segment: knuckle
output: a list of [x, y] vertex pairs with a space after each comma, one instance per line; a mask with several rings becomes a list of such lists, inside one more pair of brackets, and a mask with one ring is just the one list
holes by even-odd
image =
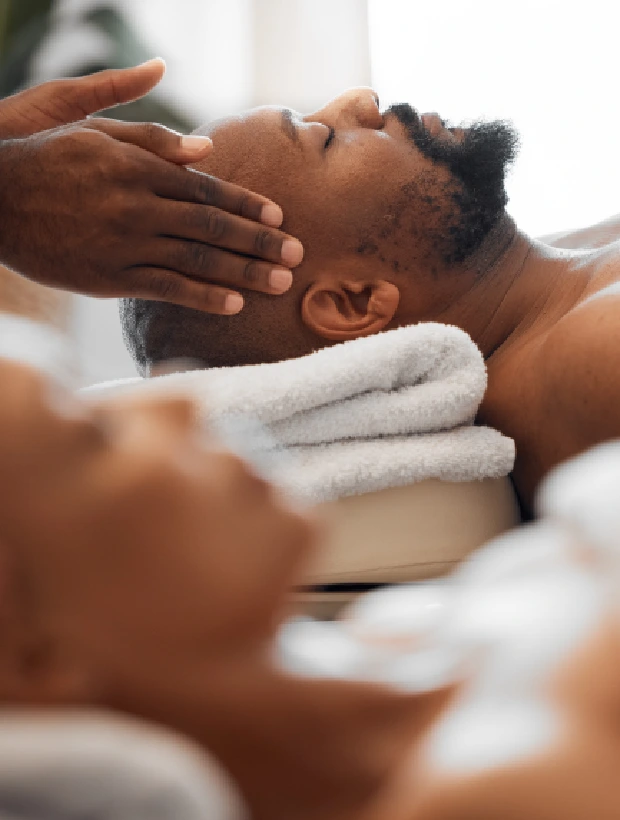
[[198, 182], [197, 199], [207, 205], [212, 205], [216, 203], [218, 198], [218, 193], [219, 187], [217, 181], [212, 177], [208, 175], [204, 175], [199, 177], [198, 178]]
[[[137, 163], [127, 156], [122, 154], [115, 157], [111, 160], [109, 170], [110, 176], [114, 176], [123, 187], [123, 191], [139, 187], [144, 181], [144, 177]], [[136, 209], [137, 203], [135, 199], [128, 200], [127, 195], [122, 203], [127, 207], [131, 207], [132, 216]]]
[[[102, 135], [97, 131], [87, 127], [71, 127], [65, 131], [59, 133], [57, 147], [65, 162], [72, 165], [77, 161], [86, 161], [89, 167], [104, 170], [105, 161], [101, 155]], [[97, 163], [92, 162], [93, 156], [97, 156]]]
[[90, 127], [86, 124], [79, 123], [68, 131], [66, 136], [69, 140], [86, 149], [89, 149], [101, 143], [103, 139], [101, 132], [94, 128]]
[[149, 284], [150, 285], [149, 289], [152, 294], [164, 299], [170, 299], [178, 296], [181, 288], [180, 282], [175, 279], [170, 277], [162, 278], [154, 277]]
[[242, 196], [240, 201], [238, 211], [239, 215], [245, 218], [253, 219], [256, 214], [256, 208], [253, 201], [252, 197], [247, 194]]
[[118, 228], [124, 231], [128, 231], [132, 225], [135, 225], [136, 218], [141, 216], [142, 209], [138, 209], [135, 199], [122, 189], [110, 197], [109, 206], [109, 212]]
[[209, 208], [204, 215], [206, 234], [213, 240], [218, 240], [222, 238], [226, 231], [226, 222], [221, 212], [214, 208]]
[[202, 274], [211, 273], [214, 267], [214, 254], [210, 248], [200, 243], [195, 242], [188, 245], [186, 251], [187, 261], [190, 272], [198, 272]]
[[254, 249], [257, 255], [263, 256], [274, 252], [274, 242], [271, 233], [265, 229], [261, 229], [255, 234], [254, 243]]
[[244, 266], [242, 274], [243, 281], [249, 285], [255, 285], [261, 280], [261, 266], [254, 261], [250, 260]]
[[166, 133], [164, 128], [154, 123], [148, 122], [140, 124], [140, 128], [146, 141], [150, 144], [160, 145], [165, 142]]

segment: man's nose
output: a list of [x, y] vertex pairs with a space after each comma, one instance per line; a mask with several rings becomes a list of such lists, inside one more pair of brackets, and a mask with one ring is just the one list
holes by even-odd
[[378, 96], [372, 88], [366, 87], [360, 87], [349, 90], [335, 98], [320, 110], [303, 118], [307, 121], [318, 121], [335, 128], [350, 127], [357, 127], [379, 129], [383, 127], [384, 123], [378, 105]]

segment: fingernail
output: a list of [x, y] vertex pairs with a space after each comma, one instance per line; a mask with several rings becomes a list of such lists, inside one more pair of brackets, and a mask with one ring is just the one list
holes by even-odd
[[237, 313], [243, 308], [244, 301], [243, 297], [239, 294], [229, 294], [226, 298], [224, 304], [224, 308], [225, 312], [229, 314], [233, 314]]
[[261, 222], [272, 227], [278, 227], [282, 224], [283, 218], [283, 213], [280, 207], [273, 203], [268, 203], [262, 207], [260, 218]]
[[194, 154], [201, 153], [208, 148], [211, 148], [213, 144], [210, 138], [206, 136], [196, 135], [181, 136], [180, 144], [183, 150]]
[[299, 264], [303, 260], [304, 250], [302, 245], [297, 239], [286, 239], [283, 243], [281, 251], [281, 259], [288, 266], [293, 267]]
[[269, 276], [269, 285], [275, 290], [280, 293], [287, 291], [291, 287], [293, 280], [293, 276], [291, 271], [279, 268], [272, 270]]
[[156, 63], [163, 64], [164, 68], [166, 67], [166, 61], [161, 57], [155, 57], [143, 62], [135, 67], [140, 68], [146, 66], [152, 65]]

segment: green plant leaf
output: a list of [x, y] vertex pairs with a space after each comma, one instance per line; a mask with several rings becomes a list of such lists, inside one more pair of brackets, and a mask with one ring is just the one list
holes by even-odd
[[113, 53], [109, 59], [110, 67], [124, 67], [141, 63], [153, 56], [148, 49], [139, 39], [122, 15], [116, 8], [104, 5], [95, 7], [84, 15], [84, 20], [97, 28], [106, 35], [113, 46]]
[[[29, 78], [33, 59], [51, 29], [54, 0], [0, 0], [0, 97], [13, 93], [25, 85]], [[110, 56], [104, 61], [91, 62], [78, 66], [70, 73], [74, 76], [81, 76], [108, 68], [123, 68], [138, 64], [152, 57], [152, 53], [136, 35], [119, 10], [107, 4], [102, 4], [84, 13], [82, 21], [95, 27], [106, 36], [110, 44]], [[149, 121], [158, 122], [185, 133], [192, 130], [199, 123], [194, 123], [176, 107], [158, 98], [156, 91], [135, 102], [112, 109], [104, 116], [131, 121]]]
[[55, 0], [0, 0], [1, 8], [0, 23], [2, 27], [0, 31], [0, 96], [4, 97], [17, 91], [27, 83], [33, 58], [50, 30], [51, 13]]
[[6, 21], [6, 26], [4, 33], [7, 41], [11, 41], [36, 18], [44, 18], [49, 19], [56, 0], [0, 0], [0, 6], [2, 6], [4, 12], [3, 16]]

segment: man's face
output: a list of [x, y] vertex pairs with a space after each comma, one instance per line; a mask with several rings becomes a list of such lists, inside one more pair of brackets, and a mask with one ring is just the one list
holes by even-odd
[[307, 117], [279, 107], [265, 107], [213, 123], [203, 130], [213, 138], [214, 152], [196, 168], [268, 196], [284, 209], [284, 229], [301, 240], [306, 251], [302, 262], [295, 270], [292, 288], [278, 299], [248, 290], [243, 310], [235, 316], [219, 317], [154, 303], [139, 308], [129, 300], [124, 321], [126, 335], [145, 357], [144, 370], [168, 358], [192, 357], [210, 367], [268, 362], [301, 356], [329, 344], [420, 321], [437, 320], [448, 305], [463, 296], [479, 273], [474, 263], [463, 277], [463, 263], [505, 214], [504, 171], [514, 154], [516, 137], [504, 123], [492, 123], [463, 128], [447, 128], [436, 114], [419, 115], [409, 105], [396, 105], [381, 113], [373, 90], [359, 89], [345, 93]]
[[160, 676], [192, 659], [203, 660], [211, 653], [268, 640], [281, 616], [286, 595], [309, 548], [313, 531], [304, 517], [290, 509], [271, 487], [234, 456], [209, 440], [200, 428], [193, 403], [183, 398], [118, 399], [87, 403], [27, 366], [0, 359], [3, 399], [0, 410], [0, 485], [3, 489], [0, 536], [7, 589], [12, 587], [23, 624], [32, 624], [85, 663], [104, 686], [126, 686], [130, 680]]
[[216, 147], [213, 156], [202, 166], [270, 197], [284, 208], [286, 229], [300, 238], [306, 249], [305, 264], [320, 268], [352, 254], [398, 273], [422, 267], [430, 272], [446, 264], [462, 261], [502, 213], [505, 204], [504, 171], [514, 155], [516, 137], [504, 123], [492, 123], [466, 128], [447, 128], [437, 115], [419, 115], [409, 105], [396, 105], [381, 114], [376, 96], [370, 89], [357, 89], [343, 94], [315, 113], [304, 116], [280, 107], [263, 107], [213, 125], [208, 129]]

